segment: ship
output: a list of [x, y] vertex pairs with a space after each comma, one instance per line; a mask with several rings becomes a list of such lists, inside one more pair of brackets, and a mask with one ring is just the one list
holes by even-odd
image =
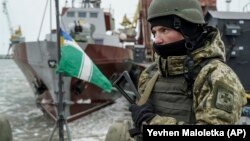
[[[132, 66], [133, 54], [132, 50], [123, 46], [118, 37], [108, 33], [114, 29], [114, 18], [112, 17], [112, 13], [101, 8], [101, 0], [83, 0], [81, 6], [77, 7], [72, 4], [72, 6], [63, 7], [60, 16], [60, 26], [65, 32], [69, 33], [100, 70], [111, 82], [124, 71], [130, 71]], [[57, 31], [56, 29], [47, 34], [45, 39], [41, 41], [34, 41], [18, 43], [12, 46], [13, 54], [13, 59], [25, 76], [33, 90], [37, 107], [41, 109], [42, 112], [53, 120], [57, 120], [57, 112], [59, 83], [59, 77], [55, 70], [58, 63], [57, 42]], [[64, 96], [63, 104], [64, 106], [64, 116], [68, 123], [107, 106], [114, 103], [115, 101], [121, 95], [114, 92], [106, 93], [98, 87], [86, 81], [76, 78], [63, 76], [62, 92]]]

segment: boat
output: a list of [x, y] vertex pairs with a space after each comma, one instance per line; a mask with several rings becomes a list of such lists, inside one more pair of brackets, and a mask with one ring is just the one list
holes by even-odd
[[[111, 81], [117, 77], [125, 70], [129, 71], [131, 69], [133, 57], [133, 51], [128, 48], [124, 48], [119, 40], [119, 37], [106, 33], [114, 29], [114, 21], [111, 12], [103, 10], [100, 6], [101, 0], [83, 0], [81, 6], [77, 7], [73, 5], [70, 7], [62, 7], [60, 24], [61, 28], [66, 32], [70, 34], [73, 38], [107, 78]], [[13, 50], [13, 57], [14, 61], [21, 70], [27, 79], [34, 93], [37, 106], [41, 109], [44, 114], [47, 115], [54, 120], [57, 120], [58, 88], [59, 77], [55, 71], [58, 60], [56, 30], [52, 30], [51, 33], [47, 34], [45, 40], [41, 41], [22, 42], [12, 46]], [[115, 102], [116, 98], [120, 97], [120, 94], [115, 93], [105, 93], [98, 87], [86, 81], [71, 77], [63, 77], [63, 92], [64, 98], [63, 102], [64, 106], [65, 119], [69, 122], [76, 120], [86, 115], [96, 111]]]

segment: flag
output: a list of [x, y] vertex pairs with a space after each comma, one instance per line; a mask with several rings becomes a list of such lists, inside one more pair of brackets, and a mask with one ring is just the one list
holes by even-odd
[[61, 57], [58, 65], [56, 71], [58, 73], [62, 73], [66, 76], [69, 76], [78, 78], [91, 83], [101, 88], [105, 91], [107, 92], [111, 92], [112, 88], [112, 84], [110, 82], [103, 74], [78, 44], [72, 39], [70, 35], [69, 35], [61, 29], [60, 31], [61, 43]]

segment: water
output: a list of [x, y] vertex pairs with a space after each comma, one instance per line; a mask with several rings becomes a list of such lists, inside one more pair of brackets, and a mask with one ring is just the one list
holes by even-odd
[[[1, 71], [0, 76], [0, 115], [6, 117], [10, 122], [12, 129], [13, 141], [48, 141], [51, 134], [54, 126], [54, 122], [45, 116], [43, 114], [36, 106], [35, 99], [33, 92], [26, 79], [21, 71], [14, 62], [13, 60], [9, 59], [0, 59], [0, 67]], [[71, 137], [72, 141], [103, 141], [108, 129], [114, 122], [130, 118], [130, 113], [127, 111], [128, 105], [127, 101], [122, 97], [117, 99], [116, 103], [84, 117], [78, 120], [72, 122], [68, 124]], [[57, 129], [53, 137], [53, 141], [58, 141], [58, 131]], [[65, 136], [67, 135], [65, 131]]]

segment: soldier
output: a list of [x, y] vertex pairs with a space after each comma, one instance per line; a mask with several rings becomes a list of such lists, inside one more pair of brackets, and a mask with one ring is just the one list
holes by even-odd
[[[134, 140], [133, 136], [136, 136], [136, 140], [142, 140], [141, 133], [143, 124], [156, 125], [180, 125], [184, 124], [199, 125], [239, 124], [242, 108], [246, 103], [245, 91], [239, 79], [233, 70], [229, 66], [225, 64], [225, 48], [218, 29], [207, 26], [204, 20], [202, 10], [197, 0], [152, 0], [148, 10], [148, 21], [151, 26], [151, 30], [154, 37], [153, 47], [156, 54], [156, 60], [153, 64], [143, 71], [140, 77], [138, 87], [141, 97], [137, 103], [130, 106], [129, 109], [131, 111], [134, 129], [130, 131], [131, 138], [124, 138], [125, 141]], [[125, 137], [125, 133], [119, 133], [117, 127], [110, 127], [111, 134], [117, 133]], [[112, 141], [113, 138], [108, 133], [107, 137]], [[119, 125], [124, 129], [126, 127]]]

